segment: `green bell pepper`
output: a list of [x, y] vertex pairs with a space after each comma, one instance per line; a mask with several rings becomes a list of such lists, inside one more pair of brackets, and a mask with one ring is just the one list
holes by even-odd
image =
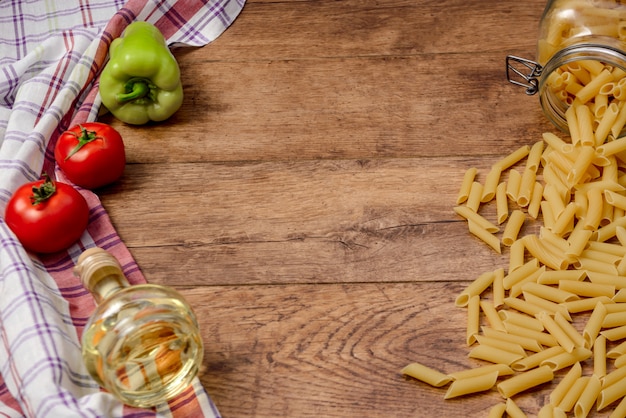
[[154, 25], [143, 21], [136, 21], [127, 26], [122, 36], [113, 40], [109, 49], [109, 61], [102, 70], [99, 82], [99, 90], [103, 105], [117, 118], [126, 123], [138, 125], [153, 121], [164, 121], [179, 109], [183, 100], [183, 93], [178, 63], [167, 46], [164, 36]]

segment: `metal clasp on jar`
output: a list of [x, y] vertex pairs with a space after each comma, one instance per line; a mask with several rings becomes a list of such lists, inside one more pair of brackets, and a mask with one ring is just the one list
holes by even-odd
[[526, 95], [535, 95], [538, 91], [538, 79], [541, 75], [543, 68], [540, 64], [534, 61], [516, 56], [508, 55], [506, 59], [507, 69], [507, 80], [511, 83], [526, 88]]

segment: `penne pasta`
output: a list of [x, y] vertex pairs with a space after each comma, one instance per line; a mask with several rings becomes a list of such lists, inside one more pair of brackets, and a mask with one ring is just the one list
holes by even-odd
[[612, 384], [608, 385], [605, 378], [605, 385], [600, 392], [597, 401], [597, 410], [599, 411], [605, 408], [609, 405], [617, 400], [626, 396], [626, 378], [622, 378], [622, 379]]
[[506, 406], [505, 411], [508, 417], [513, 418], [526, 418], [526, 415], [519, 407], [511, 398], [507, 398], [505, 404]]
[[564, 253], [562, 254], [556, 254], [553, 252], [551, 247], [547, 247], [536, 235], [530, 234], [521, 238], [527, 251], [540, 262], [550, 268], [557, 270], [563, 269], [569, 264]]
[[457, 297], [454, 304], [458, 307], [463, 307], [467, 306], [471, 298], [474, 296], [482, 294], [493, 282], [495, 277], [495, 271], [488, 271], [480, 275], [469, 284]]
[[[606, 68], [599, 75], [588, 82], [575, 96], [582, 104], [586, 103], [599, 93], [600, 90], [603, 85], [613, 80], [611, 73]], [[577, 107], [577, 115], [579, 122], [579, 127], [581, 127], [587, 123], [591, 124], [591, 119], [592, 117], [590, 111], [588, 116], [586, 112], [579, 112], [579, 109], [590, 109], [587, 107], [582, 105]], [[580, 122], [582, 118], [584, 122]], [[580, 128], [582, 132], [584, 130]]]
[[483, 185], [476, 181], [472, 183], [466, 204], [466, 207], [470, 209], [474, 212], [478, 212], [481, 202], [483, 190]]
[[568, 336], [574, 343], [578, 347], [584, 347], [585, 343], [583, 336], [578, 331], [564, 316], [557, 312], [554, 317], [555, 321], [559, 326]]
[[626, 248], [626, 228], [619, 226], [616, 229], [616, 236], [622, 248]]
[[520, 231], [524, 223], [526, 216], [524, 212], [520, 210], [514, 210], [511, 214], [509, 220], [506, 225], [503, 232], [502, 239], [502, 243], [506, 246], [510, 246], [516, 241]]
[[501, 172], [509, 168], [528, 156], [531, 146], [525, 145], [520, 147], [516, 150], [506, 156], [494, 164], [494, 167], [497, 167]]
[[616, 264], [612, 263], [608, 263], [603, 261], [591, 258], [580, 255], [577, 259], [573, 264], [575, 268], [579, 269], [583, 269], [589, 272], [597, 272], [612, 275], [617, 275], [617, 268]]
[[480, 307], [486, 318], [491, 327], [491, 328], [502, 331], [506, 331], [503, 323], [494, 305], [491, 301], [481, 300], [480, 303]]
[[606, 349], [606, 337], [600, 334], [596, 339], [593, 348], [593, 374], [599, 378], [604, 378], [607, 370], [606, 365], [607, 354]]
[[599, 333], [602, 335], [608, 340], [611, 341], [615, 341], [623, 339], [626, 339], [626, 325], [622, 326], [619, 326], [611, 329], [603, 330]]
[[533, 317], [544, 310], [540, 307], [530, 303], [525, 300], [517, 298], [510, 297], [506, 297], [504, 300], [505, 305], [509, 306], [511, 308], [529, 315]]
[[402, 368], [401, 373], [426, 383], [432, 386], [437, 387], [444, 386], [452, 381], [450, 377], [436, 370], [419, 363], [412, 363]]
[[568, 312], [573, 313], [578, 313], [587, 311], [591, 311], [595, 309], [598, 303], [606, 304], [615, 302], [611, 298], [604, 296], [592, 298], [585, 298], [575, 301], [565, 302], [560, 305], [565, 307]]
[[518, 374], [503, 381], [497, 384], [497, 389], [500, 394], [507, 399], [519, 393], [552, 380], [554, 376], [553, 370], [547, 366], [540, 366], [540, 367]]
[[570, 280], [579, 281], [584, 280], [587, 276], [585, 270], [547, 270], [542, 273], [539, 277], [537, 283], [545, 285], [558, 285], [560, 280]]
[[553, 371], [557, 371], [567, 367], [571, 366], [577, 362], [581, 362], [586, 360], [592, 357], [592, 351], [586, 348], [580, 347], [576, 347], [571, 353], [567, 352], [562, 353], [545, 360], [541, 364], [541, 366], [546, 366], [550, 367]]
[[606, 309], [605, 305], [601, 302], [597, 302], [597, 303], [584, 327], [582, 334], [585, 341], [585, 348], [591, 348], [601, 329], [603, 320], [606, 315]]
[[619, 311], [617, 312], [607, 312], [603, 320], [602, 324], [602, 328], [613, 328], [620, 327], [626, 325], [626, 312]]
[[[584, 192], [580, 190], [574, 190], [574, 202], [576, 206], [576, 215], [577, 219], [582, 219], [584, 220], [587, 215], [588, 205], [589, 205], [586, 191]], [[584, 225], [584, 222], [578, 222], [575, 229], [582, 229]]]
[[[618, 105], [614, 102], [613, 102], [605, 106], [605, 111], [601, 118], [600, 122], [595, 130], [594, 136], [596, 145], [605, 143], [604, 142], [611, 132], [611, 129], [614, 125], [618, 117], [620, 109]], [[610, 154], [605, 154], [598, 150], [599, 146], [596, 150], [603, 155], [608, 155]], [[601, 96], [604, 98], [607, 98], [606, 94]], [[612, 152], [614, 153], [618, 151]]]
[[538, 141], [532, 145], [527, 156], [526, 167], [527, 169], [536, 173], [541, 163], [541, 157], [543, 153], [545, 146], [545, 141]]
[[534, 272], [530, 275], [526, 277], [522, 280], [514, 284], [509, 291], [508, 297], [517, 297], [523, 294], [523, 287], [528, 283], [536, 283], [539, 277], [542, 273], [546, 271], [546, 266], [541, 266], [538, 270]]
[[615, 408], [611, 413], [608, 418], [617, 418], [626, 417], [626, 397], [624, 397]]
[[511, 201], [516, 202], [521, 184], [522, 175], [518, 171], [513, 169], [509, 171], [509, 175], [506, 188], [506, 195]]
[[[543, 196], [550, 208], [553, 219], [556, 220], [565, 209], [565, 203], [563, 198], [556, 187], [549, 183], [544, 186], [543, 192]], [[546, 225], [546, 227], [551, 228], [551, 226]], [[542, 209], [543, 212], [543, 206]]]
[[615, 255], [618, 256], [622, 256], [626, 255], [626, 248], [621, 245], [610, 243], [594, 241], [590, 241], [589, 244], [588, 249]]
[[[540, 211], [543, 216], [544, 226], [549, 229], [553, 227], [555, 222], [555, 218], [552, 207], [547, 200], [542, 200], [540, 203]], [[545, 193], [545, 187], [544, 189], [544, 195]]]
[[495, 197], [496, 189], [500, 181], [501, 174], [501, 170], [497, 167], [492, 167], [492, 168], [487, 175], [482, 191], [481, 202], [486, 202], [491, 201]]
[[569, 301], [581, 299], [578, 295], [561, 289], [550, 286], [544, 285], [537, 282], [530, 282], [526, 283], [522, 286], [522, 290], [544, 299], [557, 303], [561, 303]]
[[497, 233], [500, 229], [495, 225], [482, 216], [468, 208], [463, 206], [457, 206], [453, 209], [458, 215], [464, 218], [468, 221], [470, 221], [476, 224], [485, 230], [491, 233]]
[[501, 252], [500, 240], [494, 235], [482, 226], [476, 223], [472, 220], [468, 221], [469, 232], [478, 238], [498, 253], [500, 254]]
[[492, 285], [492, 293], [493, 303], [494, 307], [498, 307], [503, 305], [504, 303], [505, 292], [503, 283], [504, 275], [504, 268], [499, 268], [494, 271], [494, 279]]
[[537, 352], [525, 357], [518, 360], [511, 364], [511, 368], [515, 371], [520, 372], [527, 371], [537, 367], [543, 362], [557, 355], [565, 352], [565, 349], [562, 347], [557, 345]]
[[541, 308], [541, 310], [552, 314], [561, 313], [568, 321], [572, 320], [571, 316], [565, 307], [560, 304], [547, 300], [532, 294], [532, 293], [525, 292], [523, 293], [525, 301], [533, 305]]
[[[578, 123], [578, 127], [580, 138], [580, 142], [581, 146], [590, 146], [595, 145], [595, 136], [593, 132], [593, 116], [589, 107], [588, 107], [578, 103], [574, 105], [577, 119]], [[586, 86], [577, 93], [578, 94], [584, 90]]]
[[626, 354], [626, 341], [625, 341], [613, 347], [607, 351], [606, 356], [607, 358], [616, 359]]
[[559, 282], [559, 289], [583, 297], [597, 297], [604, 296], [610, 298], [615, 295], [615, 285], [601, 284], [583, 281], [564, 280]]
[[594, 231], [599, 227], [603, 214], [604, 200], [602, 196], [603, 192], [600, 188], [592, 188], [587, 191], [587, 199], [588, 205], [587, 209], [585, 213], [584, 224], [585, 229]]
[[580, 376], [574, 381], [569, 390], [558, 405], [558, 408], [565, 412], [569, 412], [573, 409], [576, 402], [584, 390], [590, 378], [589, 376]]
[[620, 110], [616, 119], [616, 120], [611, 128], [611, 133], [614, 137], [618, 137], [621, 133], [623, 129], [626, 124], [626, 107], [622, 106]]
[[542, 323], [538, 319], [516, 311], [512, 309], [498, 311], [498, 313], [504, 323], [509, 323], [517, 325], [540, 332], [544, 330]]
[[596, 150], [600, 155], [607, 156], [616, 154], [621, 152], [626, 151], [626, 136], [618, 139], [605, 143], [597, 147]]
[[[571, 143], [575, 145], [581, 143], [580, 136], [580, 131], [578, 126], [578, 122], [576, 114], [576, 110], [574, 106], [569, 106], [565, 113], [566, 120], [568, 125], [571, 141]], [[563, 74], [567, 74], [564, 78], [566, 84], [565, 88], [568, 93], [575, 94], [583, 87], [572, 73], [567, 72]], [[615, 124], [612, 126], [612, 129]]]
[[560, 346], [564, 348], [568, 353], [572, 353], [576, 347], [575, 343], [569, 336], [556, 322], [548, 313], [544, 312], [540, 312], [536, 317], [540, 320], [547, 332], [555, 338]]
[[599, 377], [593, 374], [588, 380], [586, 384], [574, 406], [574, 412], [576, 417], [586, 417], [589, 413], [592, 407], [596, 401], [600, 392], [602, 385]]
[[524, 244], [522, 240], [517, 240], [510, 246], [509, 253], [509, 266], [508, 270], [510, 274], [525, 264], [525, 249]]
[[471, 296], [467, 305], [468, 309], [467, 317], [466, 336], [466, 342], [469, 347], [476, 341], [476, 336], [479, 332], [480, 328], [480, 296], [478, 295]]
[[520, 184], [518, 190], [516, 202], [519, 206], [524, 207], [528, 206], [531, 200], [534, 189], [534, 185], [536, 182], [536, 171], [528, 167], [526, 167], [522, 173]]
[[556, 405], [558, 406], [569, 392], [571, 391], [572, 387], [577, 380], [582, 376], [582, 367], [580, 362], [576, 362], [568, 371], [563, 378], [551, 392], [549, 396], [550, 404]]
[[621, 368], [625, 366], [626, 366], [626, 354], [623, 354], [616, 358], [615, 359], [613, 363], [615, 368]]
[[492, 372], [461, 379], [453, 380], [444, 396], [444, 399], [449, 399], [474, 393], [485, 391], [495, 386], [499, 374], [496, 370]]
[[499, 403], [495, 405], [489, 410], [488, 418], [501, 418], [503, 417], [505, 412], [506, 412], [506, 403]]
[[616, 229], [619, 227], [626, 227], [626, 216], [624, 216], [619, 218], [615, 219], [609, 224], [600, 228], [592, 234], [592, 238], [596, 241], [603, 242], [607, 241], [612, 238], [616, 236]]
[[532, 258], [523, 265], [517, 269], [508, 273], [503, 279], [503, 285], [504, 289], [509, 290], [515, 284], [534, 273], [540, 269], [539, 262], [536, 258]]
[[542, 135], [543, 141], [550, 147], [557, 152], [562, 152], [566, 148], [568, 144], [563, 140], [556, 135], [550, 132], [544, 132]]
[[604, 190], [604, 196], [607, 203], [615, 207], [626, 210], [626, 196], [623, 195], [611, 190]]
[[[626, 287], [626, 276], [610, 274], [591, 271], [587, 271], [587, 275], [592, 283], [602, 285], [606, 285], [613, 286], [616, 290], [620, 290]], [[619, 274], [619, 268], [618, 271]]]
[[595, 155], [595, 150], [593, 146], [587, 145], [583, 145], [579, 154], [573, 166], [567, 176], [567, 184], [570, 188], [580, 183], [592, 162]]
[[454, 380], [463, 379], [485, 374], [493, 373], [495, 370], [498, 374], [498, 376], [505, 376], [514, 374], [514, 372], [508, 365], [502, 364], [493, 364], [491, 365], [483, 366], [464, 370], [448, 374], [448, 376]]
[[500, 224], [504, 223], [508, 217], [508, 210], [509, 212], [508, 203], [508, 199], [506, 195], [506, 183], [502, 182], [497, 186], [496, 191], [496, 205], [497, 219], [497, 223]]
[[468, 357], [482, 360], [490, 362], [489, 363], [510, 365], [524, 357], [520, 354], [515, 353], [494, 347], [485, 345], [477, 345], [469, 351]]
[[551, 335], [545, 332], [541, 332], [518, 325], [510, 323], [505, 322], [505, 327], [508, 333], [514, 335], [523, 337], [535, 340], [541, 345], [551, 347], [558, 346], [558, 341]]
[[594, 260], [599, 262], [613, 266], [617, 266], [617, 265], [623, 257], [622, 255], [610, 253], [610, 252], [600, 250], [596, 250], [592, 248], [587, 248], [581, 254], [578, 258]]
[[532, 193], [530, 201], [527, 208], [528, 215], [533, 219], [537, 219], [539, 213], [543, 195], [543, 183], [535, 182]]
[[519, 344], [492, 337], [488, 337], [480, 334], [476, 334], [475, 337], [478, 343], [479, 344], [492, 347], [503, 350], [511, 352], [526, 357], [526, 353], [523, 347]]
[[611, 300], [613, 302], [619, 303], [620, 302], [626, 302], [626, 289], [620, 289], [619, 292], [618, 290]]
[[[567, 228], [572, 225], [575, 217], [576, 210], [576, 206], [574, 202], [570, 202], [570, 203], [566, 205], [561, 214], [556, 217], [554, 224], [552, 227], [552, 231], [559, 236], [563, 236], [566, 232], [570, 232]], [[589, 214], [589, 210], [587, 213]]]
[[482, 331], [484, 335], [521, 345], [525, 349], [529, 351], [538, 352], [543, 350], [543, 348], [539, 342], [531, 337], [527, 337], [513, 334], [510, 334], [507, 332], [498, 331], [487, 327], [483, 327]]

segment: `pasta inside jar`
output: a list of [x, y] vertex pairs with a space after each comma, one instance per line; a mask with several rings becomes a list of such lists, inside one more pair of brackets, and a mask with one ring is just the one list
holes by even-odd
[[[616, 137], [620, 135], [626, 123], [626, 111], [620, 116], [626, 98], [626, 6], [619, 1], [591, 0], [555, 0], [548, 3], [541, 21], [538, 45], [537, 61], [543, 68], [539, 83], [539, 89], [541, 104], [548, 118], [564, 131], [569, 132], [576, 113], [580, 113], [584, 119], [589, 117], [594, 126], [600, 125], [606, 115], [603, 128], [599, 133], [604, 141], [610, 133]], [[568, 108], [584, 106], [589, 110], [571, 111], [567, 114]]]

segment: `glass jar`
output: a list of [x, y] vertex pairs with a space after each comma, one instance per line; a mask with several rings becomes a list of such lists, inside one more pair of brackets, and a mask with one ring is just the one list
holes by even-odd
[[[567, 110], [575, 103], [585, 104], [591, 109], [597, 126], [611, 103], [616, 104], [610, 110], [621, 109], [626, 99], [626, 48], [626, 4], [618, 0], [550, 0], [547, 4], [539, 25], [539, 36], [536, 61], [513, 56], [507, 56], [507, 77], [510, 82], [526, 87], [526, 94], [532, 95], [538, 93], [543, 111], [549, 120], [561, 130], [569, 132]], [[620, 126], [618, 130], [613, 132], [614, 136], [618, 136], [623, 132], [624, 126]]]
[[195, 315], [192, 309], [180, 293], [171, 288], [154, 284], [130, 285], [123, 273], [120, 264], [114, 256], [101, 248], [91, 248], [81, 253], [74, 271], [94, 297], [97, 306], [87, 323], [82, 336], [82, 350], [83, 358], [89, 372], [98, 384], [128, 405], [139, 407], [151, 407], [171, 399], [186, 389], [197, 374], [203, 359], [203, 345]]

